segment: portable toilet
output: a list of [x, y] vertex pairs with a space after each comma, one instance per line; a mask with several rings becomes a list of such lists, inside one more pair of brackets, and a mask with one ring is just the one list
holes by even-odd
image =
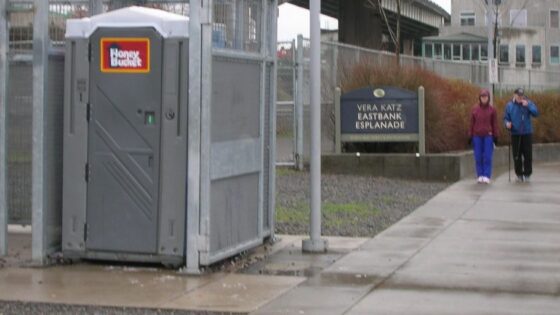
[[[269, 167], [272, 156], [263, 145], [273, 143], [272, 134], [264, 131], [264, 105], [257, 99], [241, 98], [242, 104], [235, 104], [241, 112], [262, 108], [262, 114], [240, 116], [235, 122], [257, 128], [254, 136], [245, 133], [233, 141], [217, 144], [206, 140], [217, 135], [204, 135], [204, 130], [214, 131], [213, 124], [222, 124], [229, 114], [189, 105], [191, 89], [188, 78], [197, 77], [189, 72], [189, 53], [198, 43], [189, 43], [189, 18], [159, 10], [139, 7], [129, 7], [107, 13], [67, 22], [66, 44], [63, 183], [63, 255], [71, 259], [90, 259], [160, 263], [178, 267], [190, 261], [191, 269], [210, 264], [258, 245], [273, 234], [271, 199], [275, 194], [265, 193], [274, 177], [274, 169]], [[213, 102], [236, 102], [222, 97], [224, 92], [239, 90], [236, 80], [224, 81], [224, 77], [243, 75], [244, 70], [227, 61], [213, 72], [212, 87], [200, 98], [213, 97]], [[208, 202], [188, 202], [189, 195], [202, 199]], [[243, 172], [237, 165], [240, 158], [247, 169]], [[217, 62], [207, 58], [196, 58], [197, 62]], [[255, 78], [247, 82], [259, 82], [261, 77], [258, 71]], [[224, 69], [230, 74], [218, 75]]]

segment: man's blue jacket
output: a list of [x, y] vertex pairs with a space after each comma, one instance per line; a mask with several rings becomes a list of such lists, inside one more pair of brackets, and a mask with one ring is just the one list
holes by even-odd
[[507, 104], [505, 111], [504, 120], [504, 125], [508, 122], [512, 122], [511, 135], [523, 135], [532, 134], [533, 130], [531, 121], [531, 117], [536, 117], [540, 115], [536, 106], [532, 101], [528, 100], [528, 106], [524, 107], [521, 103], [517, 103], [514, 99]]

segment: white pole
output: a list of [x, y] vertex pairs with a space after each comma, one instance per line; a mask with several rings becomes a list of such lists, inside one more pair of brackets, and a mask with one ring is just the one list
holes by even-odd
[[0, 0], [0, 256], [7, 256], [7, 224], [8, 218], [7, 195], [7, 178], [6, 174], [7, 168], [7, 147], [6, 142], [7, 140], [6, 133], [8, 129], [7, 124], [7, 93], [8, 89], [7, 85], [9, 64], [8, 59], [8, 35], [7, 12], [7, 0]]
[[303, 241], [303, 251], [308, 252], [322, 252], [326, 251], [327, 247], [326, 241], [321, 239], [321, 106], [320, 83], [321, 78], [320, 29], [320, 16], [321, 0], [310, 0], [310, 32], [311, 50], [310, 58], [311, 62], [310, 69], [311, 99], [311, 153], [310, 166], [311, 170], [310, 175], [311, 200], [310, 204], [311, 208], [310, 219], [310, 239]]
[[494, 27], [494, 17], [492, 8], [492, 4], [494, 0], [487, 0], [487, 17], [488, 39], [488, 47], [487, 51], [488, 65], [488, 89], [490, 93], [490, 103], [493, 103], [493, 84], [491, 81], [490, 74], [492, 70], [492, 62], [495, 58], [494, 53], [493, 39]]

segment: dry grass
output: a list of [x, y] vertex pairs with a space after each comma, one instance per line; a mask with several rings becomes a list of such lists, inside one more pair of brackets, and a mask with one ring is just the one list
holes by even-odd
[[[427, 150], [432, 153], [447, 152], [467, 149], [467, 138], [470, 112], [474, 104], [478, 101], [479, 87], [468, 82], [443, 78], [432, 72], [416, 67], [403, 67], [399, 68], [390, 64], [381, 66], [376, 64], [361, 63], [345, 72], [345, 78], [342, 83], [343, 93], [368, 86], [394, 86], [410, 90], [416, 91], [419, 86], [424, 86], [426, 93], [426, 118]], [[557, 126], [560, 119], [560, 94], [550, 92], [542, 93], [530, 93], [529, 97], [536, 103], [542, 116], [535, 120], [534, 143], [556, 142], [560, 141], [560, 130]], [[499, 124], [502, 125], [503, 111], [509, 98], [497, 98], [495, 102], [498, 113]], [[503, 128], [500, 138], [501, 145], [509, 142], [507, 134]]]

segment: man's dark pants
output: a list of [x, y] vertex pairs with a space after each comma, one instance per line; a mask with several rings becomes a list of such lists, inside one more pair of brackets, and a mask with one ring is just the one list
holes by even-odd
[[517, 176], [530, 176], [532, 173], [532, 134], [526, 135], [512, 135], [512, 147], [514, 163], [515, 168], [515, 172]]

